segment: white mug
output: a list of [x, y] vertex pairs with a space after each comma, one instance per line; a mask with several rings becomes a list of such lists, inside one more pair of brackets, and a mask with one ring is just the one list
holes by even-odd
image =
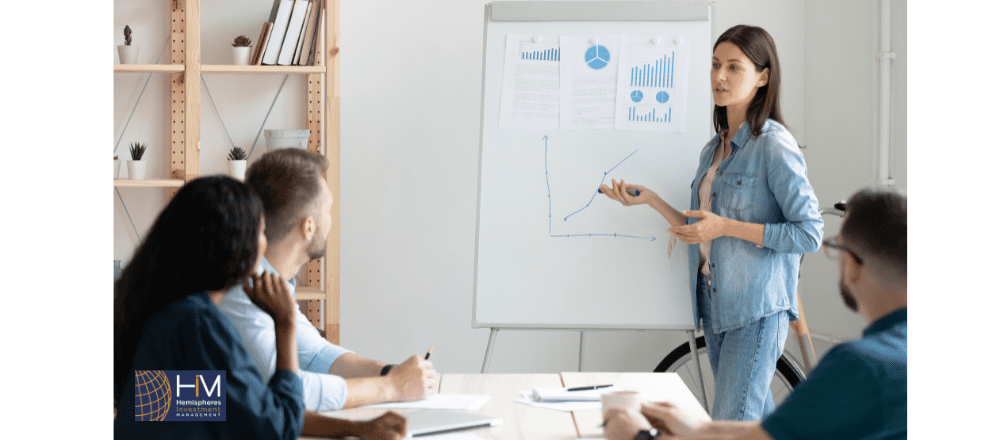
[[601, 395], [601, 403], [602, 417], [606, 419], [608, 411], [612, 409], [620, 409], [629, 412], [640, 413], [641, 405], [646, 401], [640, 392], [628, 390], [619, 390], [617, 391], [610, 391]]

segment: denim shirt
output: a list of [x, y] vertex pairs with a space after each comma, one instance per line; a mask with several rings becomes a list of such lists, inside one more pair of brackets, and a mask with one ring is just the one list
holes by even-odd
[[[817, 251], [821, 245], [823, 222], [818, 211], [818, 201], [808, 180], [805, 161], [794, 138], [784, 126], [770, 119], [763, 126], [760, 136], [751, 136], [749, 123], [742, 125], [730, 144], [733, 153], [720, 163], [712, 188], [711, 211], [722, 217], [765, 226], [762, 248], [741, 239], [725, 236], [714, 239], [711, 248], [711, 308], [712, 332], [719, 333], [741, 327], [774, 313], [788, 310], [791, 321], [799, 318], [796, 295], [800, 255]], [[699, 210], [698, 186], [711, 164], [715, 147], [720, 143], [718, 134], [704, 146], [700, 156], [700, 165], [692, 183], [690, 210]], [[696, 326], [701, 328], [697, 297], [699, 246], [693, 243], [688, 250], [691, 295]], [[695, 223], [699, 219], [687, 218], [687, 224]]]

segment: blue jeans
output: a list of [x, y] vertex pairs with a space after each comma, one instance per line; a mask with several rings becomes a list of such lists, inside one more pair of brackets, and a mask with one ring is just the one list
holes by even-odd
[[705, 278], [698, 274], [698, 309], [702, 318], [707, 350], [715, 384], [715, 396], [711, 415], [714, 420], [760, 420], [772, 412], [775, 408], [770, 386], [775, 370], [775, 365], [783, 350], [789, 326], [789, 314], [785, 311], [775, 313], [745, 326], [721, 333], [712, 333], [710, 306], [711, 290]]

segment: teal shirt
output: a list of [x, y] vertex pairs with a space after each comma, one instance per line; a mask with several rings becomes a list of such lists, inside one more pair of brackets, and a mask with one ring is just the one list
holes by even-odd
[[[268, 382], [264, 382], [243, 346], [240, 338], [233, 326], [203, 291], [187, 296], [170, 304], [155, 314], [145, 325], [133, 361], [130, 376], [118, 401], [117, 415], [114, 421], [115, 438], [170, 439], [229, 438], [238, 439], [296, 439], [301, 434], [304, 414], [302, 382], [296, 374], [286, 370], [278, 370]], [[135, 370], [226, 370], [226, 422], [187, 421], [135, 422]]]
[[907, 435], [907, 310], [903, 308], [880, 319], [866, 329], [861, 339], [838, 345], [829, 351], [805, 381], [796, 388], [776, 411], [762, 422], [762, 428], [776, 440], [809, 439], [850, 439], [854, 440], [905, 439]]

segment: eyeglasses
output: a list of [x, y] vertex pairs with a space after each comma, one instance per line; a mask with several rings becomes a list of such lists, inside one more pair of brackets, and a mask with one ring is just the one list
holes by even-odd
[[822, 246], [824, 253], [829, 259], [836, 260], [838, 259], [838, 251], [844, 251], [851, 255], [859, 264], [863, 264], [863, 261], [858, 254], [843, 246], [836, 244], [833, 239], [827, 239], [822, 242]]

